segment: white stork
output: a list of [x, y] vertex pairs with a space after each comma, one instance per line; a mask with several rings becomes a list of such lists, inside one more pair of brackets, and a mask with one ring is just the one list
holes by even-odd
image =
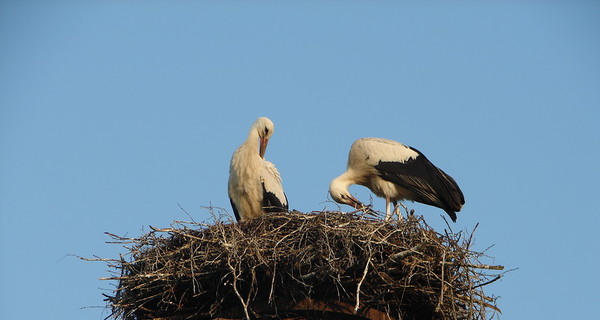
[[252, 124], [247, 139], [234, 153], [231, 159], [228, 186], [228, 193], [235, 216], [238, 221], [255, 218], [267, 212], [283, 212], [288, 210], [288, 201], [283, 189], [279, 172], [271, 162], [264, 160], [264, 156], [268, 142], [274, 131], [274, 123], [266, 117], [260, 117]]
[[392, 140], [377, 138], [363, 138], [354, 142], [351, 147], [348, 158], [347, 171], [332, 181], [328, 190], [336, 202], [349, 205], [359, 209], [366, 208], [363, 204], [350, 194], [348, 190], [349, 185], [354, 184], [362, 185], [368, 188], [376, 195], [386, 199], [386, 220], [390, 219], [390, 202], [394, 203], [394, 210], [397, 211], [397, 202], [404, 199], [415, 201], [443, 209], [455, 223], [456, 219], [456, 212], [461, 210], [465, 197], [454, 179], [435, 166], [420, 152], [413, 148]]

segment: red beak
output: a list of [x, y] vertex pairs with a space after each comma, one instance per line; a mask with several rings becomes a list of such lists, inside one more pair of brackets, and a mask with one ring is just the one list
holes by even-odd
[[264, 159], [264, 155], [266, 151], [267, 146], [269, 139], [264, 137], [262, 137], [260, 138], [259, 153], [260, 157]]
[[367, 214], [375, 216], [377, 216], [377, 213], [370, 208], [371, 207], [365, 205], [359, 201], [355, 198], [351, 196], [351, 198], [350, 198], [353, 203], [353, 207], [358, 210], [360, 210]]
[[353, 207], [356, 209], [361, 209], [367, 207], [363, 204], [358, 200], [355, 197], [351, 196], [350, 195], [350, 199], [353, 203]]

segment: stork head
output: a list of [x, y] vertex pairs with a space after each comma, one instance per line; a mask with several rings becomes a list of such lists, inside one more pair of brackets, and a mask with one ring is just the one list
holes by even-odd
[[274, 132], [274, 125], [272, 121], [268, 118], [264, 117], [260, 117], [254, 122], [252, 126], [251, 131], [255, 131], [257, 133], [260, 140], [259, 149], [259, 154], [261, 158], [263, 158], [270, 138]]
[[361, 209], [366, 207], [366, 206], [349, 193], [348, 186], [352, 183], [343, 175], [340, 176], [332, 180], [329, 187], [329, 192], [334, 201], [341, 204], [345, 204], [353, 207], [356, 209]]

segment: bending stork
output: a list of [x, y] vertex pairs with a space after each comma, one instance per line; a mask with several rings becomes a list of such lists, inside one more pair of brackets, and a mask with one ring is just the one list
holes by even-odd
[[235, 151], [231, 159], [228, 186], [228, 194], [237, 221], [255, 218], [267, 212], [282, 212], [287, 211], [288, 207], [287, 197], [284, 193], [279, 172], [271, 162], [264, 160], [264, 156], [268, 142], [274, 131], [274, 125], [272, 121], [264, 116], [256, 120], [251, 127], [246, 141]]
[[415, 201], [443, 209], [455, 223], [457, 217], [455, 212], [460, 211], [464, 203], [464, 196], [454, 179], [435, 166], [420, 152], [413, 148], [392, 140], [377, 138], [363, 138], [354, 142], [351, 147], [348, 158], [347, 171], [332, 181], [329, 188], [332, 198], [338, 203], [350, 205], [357, 209], [366, 207], [348, 192], [348, 187], [352, 184], [358, 184], [367, 187], [376, 195], [386, 199], [386, 220], [390, 219], [390, 202], [394, 203], [394, 211], [398, 211], [397, 202], [404, 199]]

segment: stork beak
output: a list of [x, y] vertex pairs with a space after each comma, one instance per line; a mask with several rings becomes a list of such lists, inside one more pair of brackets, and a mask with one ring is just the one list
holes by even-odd
[[259, 152], [260, 157], [264, 159], [264, 155], [266, 151], [267, 146], [269, 139], [265, 137], [261, 137], [260, 139]]
[[370, 207], [357, 200], [357, 199], [351, 196], [351, 198], [350, 198], [353, 203], [352, 207], [353, 206], [356, 209], [362, 211], [366, 214], [372, 215], [373, 216], [377, 216], [377, 213], [373, 211]]
[[367, 207], [353, 196], [350, 196], [350, 200], [353, 202], [353, 206], [354, 208], [359, 210]]

